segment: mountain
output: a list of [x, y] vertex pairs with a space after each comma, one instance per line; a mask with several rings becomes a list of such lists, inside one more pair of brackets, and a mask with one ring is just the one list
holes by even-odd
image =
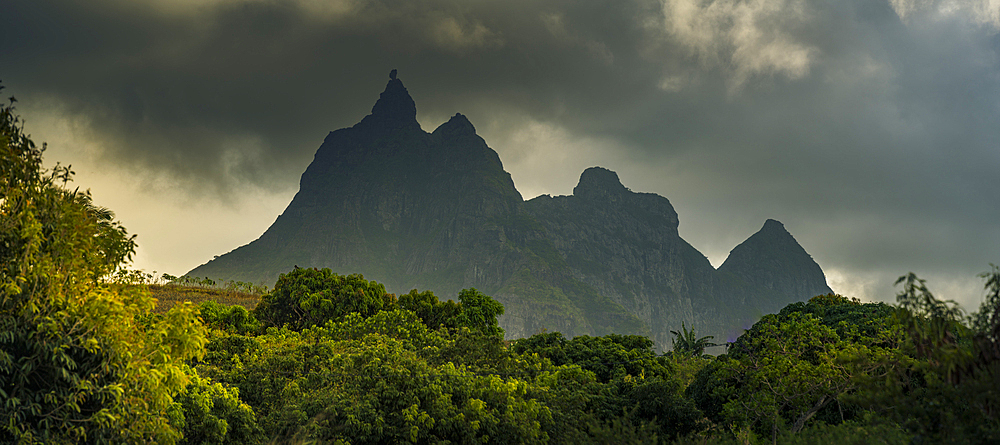
[[631, 192], [621, 184], [616, 173], [599, 166], [585, 170], [571, 196], [540, 196], [525, 203], [526, 208], [545, 228], [546, 235], [572, 272], [581, 281], [590, 285], [651, 327], [653, 340], [659, 344], [671, 344], [668, 326], [677, 327], [685, 320], [690, 327], [696, 320], [708, 320], [717, 307], [713, 292], [715, 271], [707, 258], [678, 236], [678, 216], [668, 200], [655, 194]]
[[545, 227], [546, 236], [565, 260], [573, 275], [633, 314], [650, 327], [653, 340], [660, 345], [669, 345], [673, 337], [671, 333], [684, 323], [700, 332], [729, 337], [755, 321], [760, 314], [775, 311], [791, 302], [830, 292], [821, 269], [778, 221], [768, 220], [764, 229], [733, 250], [723, 269], [715, 270], [706, 257], [678, 235], [679, 219], [668, 199], [652, 193], [635, 193], [623, 186], [615, 172], [597, 166], [585, 170], [571, 196], [540, 196], [525, 203], [526, 208]]
[[477, 134], [470, 121], [459, 113], [429, 134], [417, 124], [415, 104], [399, 78], [391, 80], [369, 114], [358, 125], [329, 133], [301, 178], [299, 191], [283, 213], [260, 238], [190, 272], [196, 276], [224, 277], [241, 281], [273, 283], [279, 275], [297, 265], [329, 267], [339, 272], [363, 272], [393, 289], [426, 288], [455, 290], [471, 284], [495, 290], [512, 275], [516, 257], [508, 239], [507, 222], [523, 211], [521, 197], [497, 155]]
[[762, 313], [830, 290], [819, 267], [777, 221], [769, 220], [761, 231], [736, 248], [719, 271], [678, 235], [678, 216], [666, 197], [629, 191], [614, 172], [598, 167], [585, 170], [572, 196], [542, 196], [524, 202], [496, 152], [488, 146], [465, 116], [458, 114], [429, 134], [416, 121], [416, 105], [400, 80], [393, 75], [369, 114], [354, 126], [330, 132], [302, 176], [298, 193], [262, 237], [191, 270], [187, 275], [267, 284], [294, 267], [328, 267], [341, 274], [358, 273], [384, 284], [390, 292], [403, 293], [412, 289], [431, 290], [441, 298], [452, 298], [463, 288], [475, 287], [503, 302], [506, 312], [500, 321], [510, 338], [527, 336], [547, 329], [569, 335], [618, 333], [650, 335], [661, 348], [670, 347], [670, 332], [685, 323], [703, 335], [730, 336]]
[[[769, 218], [759, 231], [734, 248], [718, 270], [721, 274], [731, 274], [757, 287], [769, 290], [779, 295], [790, 298], [802, 295], [819, 295], [833, 292], [827, 284], [822, 270], [780, 222]], [[769, 310], [781, 309], [777, 307]]]

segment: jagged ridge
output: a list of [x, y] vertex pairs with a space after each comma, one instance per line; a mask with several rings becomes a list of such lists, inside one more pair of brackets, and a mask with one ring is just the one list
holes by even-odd
[[[498, 298], [508, 310], [500, 322], [510, 337], [528, 336], [543, 329], [560, 331], [568, 336], [616, 332], [651, 335], [660, 347], [669, 347], [669, 332], [684, 322], [705, 334], [724, 335], [743, 326], [763, 309], [810, 297], [813, 289], [827, 288], [821, 270], [790, 236], [783, 237], [769, 220], [762, 231], [736, 248], [727, 263], [717, 272], [704, 256], [677, 235], [678, 217], [667, 199], [654, 194], [631, 192], [612, 171], [597, 167], [585, 170], [572, 196], [540, 197], [524, 202], [496, 152], [489, 148], [466, 117], [458, 113], [431, 133], [422, 130], [416, 120], [416, 105], [400, 80], [393, 75], [370, 113], [355, 126], [330, 132], [301, 178], [299, 193], [261, 238], [194, 269], [189, 275], [269, 284], [292, 267], [328, 267], [339, 273], [362, 273], [398, 293], [415, 288], [432, 290], [443, 298], [453, 297], [462, 288], [475, 287]], [[783, 267], [797, 272], [782, 275]]]

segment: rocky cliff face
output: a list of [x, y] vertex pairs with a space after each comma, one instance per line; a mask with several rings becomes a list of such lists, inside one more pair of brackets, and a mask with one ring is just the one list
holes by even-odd
[[328, 267], [341, 274], [360, 273], [384, 284], [391, 293], [430, 289], [443, 298], [452, 298], [463, 288], [474, 287], [496, 297], [507, 309], [500, 321], [509, 338], [528, 336], [543, 330], [563, 332], [567, 336], [616, 332], [650, 335], [661, 348], [670, 348], [670, 333], [684, 322], [703, 335], [729, 336], [761, 314], [828, 290], [821, 270], [778, 222], [769, 220], [761, 231], [733, 250], [723, 267], [716, 271], [704, 256], [678, 236], [678, 216], [667, 199], [654, 194], [630, 192], [612, 171], [597, 167], [585, 170], [572, 196], [543, 196], [524, 202], [497, 155], [476, 132], [471, 122], [459, 113], [429, 134], [415, 120], [416, 106], [400, 80], [393, 76], [368, 116], [353, 127], [330, 132], [301, 178], [299, 193], [261, 238], [194, 269], [188, 275], [269, 284], [292, 267]]
[[[767, 240], [768, 249], [756, 249], [760, 236], [755, 235], [745, 243], [750, 249], [736, 248], [737, 258], [744, 258], [744, 266], [730, 276], [717, 272], [704, 256], [679, 236], [677, 214], [667, 199], [654, 194], [632, 192], [621, 184], [616, 173], [594, 166], [584, 171], [572, 196], [543, 196], [527, 201], [526, 207], [544, 227], [547, 236], [579, 280], [593, 287], [648, 325], [653, 339], [658, 345], [670, 345], [672, 334], [683, 323], [699, 332], [720, 336], [733, 333], [764, 311], [779, 309], [788, 303], [815, 295], [814, 291], [829, 292], [819, 267], [812, 261], [789, 235]], [[812, 265], [819, 274], [781, 273], [786, 267], [813, 270]], [[766, 256], [769, 262], [759, 267], [755, 260]]]
[[[677, 214], [667, 199], [653, 194], [633, 193], [623, 186], [614, 172], [597, 167], [584, 171], [572, 196], [541, 196], [527, 202], [526, 207], [545, 228], [546, 234], [575, 277], [593, 287], [651, 327], [652, 338], [659, 344], [669, 344], [669, 331], [662, 328], [705, 319], [704, 312], [711, 302], [711, 277], [715, 271], [706, 258], [679, 237]], [[702, 326], [696, 326], [699, 332], [703, 332]]]

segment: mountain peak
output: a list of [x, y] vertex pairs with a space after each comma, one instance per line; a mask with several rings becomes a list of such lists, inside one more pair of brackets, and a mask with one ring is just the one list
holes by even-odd
[[782, 223], [774, 219], [767, 219], [761, 228], [746, 241], [755, 240], [750, 244], [763, 245], [772, 245], [770, 246], [780, 245], [789, 250], [797, 252], [800, 250], [804, 251], [795, 239], [787, 230]]
[[621, 183], [617, 174], [613, 171], [600, 167], [592, 167], [587, 169], [582, 173], [578, 184], [573, 191], [574, 196], [586, 198], [598, 198], [621, 194], [628, 191]]
[[782, 223], [776, 220], [772, 219], [767, 219], [762, 227], [759, 232], [770, 233], [782, 233], [790, 235], [784, 227]]
[[771, 255], [779, 252], [799, 258], [808, 257], [808, 255], [795, 239], [785, 228], [781, 222], [773, 219], [767, 219], [761, 229], [732, 250], [727, 262], [731, 259], [735, 262], [744, 259], [743, 257], [748, 255], [752, 256], [764, 253]]
[[768, 219], [761, 229], [732, 250], [729, 256], [718, 270], [735, 274], [752, 283], [763, 286], [782, 293], [794, 301], [807, 299], [813, 296], [832, 292], [820, 267], [778, 220]]
[[373, 107], [370, 115], [365, 117], [362, 122], [375, 122], [392, 127], [419, 126], [416, 120], [416, 108], [415, 103], [404, 86], [401, 80], [396, 77], [395, 68], [390, 74], [390, 79], [386, 87]]
[[475, 135], [476, 131], [474, 126], [468, 119], [467, 117], [457, 112], [451, 119], [437, 128], [434, 132], [434, 134], [446, 134], [450, 135], [459, 134], [470, 134]]

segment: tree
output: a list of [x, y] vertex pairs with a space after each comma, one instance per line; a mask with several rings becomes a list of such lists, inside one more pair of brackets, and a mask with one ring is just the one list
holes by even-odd
[[415, 312], [429, 329], [436, 329], [442, 327], [453, 329], [457, 328], [460, 322], [458, 318], [462, 311], [462, 305], [455, 303], [452, 299], [442, 302], [430, 291], [418, 292], [415, 288], [408, 293], [399, 295], [397, 302], [399, 308], [406, 309]]
[[236, 387], [258, 414], [268, 437], [278, 442], [365, 443], [537, 443], [547, 440], [541, 425], [551, 423], [551, 413], [543, 404], [529, 396], [530, 381], [487, 369], [471, 370], [462, 364], [438, 359], [437, 355], [461, 336], [444, 330], [429, 330], [415, 313], [404, 309], [393, 309], [365, 317], [355, 311], [339, 320], [297, 331], [271, 327], [265, 334], [250, 338], [235, 334], [223, 334], [207, 347], [211, 351], [198, 371]]
[[[879, 305], [864, 306], [838, 296], [812, 299], [808, 304], [789, 305], [778, 314], [766, 315], [729, 347], [729, 353], [703, 369], [688, 389], [688, 393], [709, 418], [717, 423], [731, 427], [734, 435], [745, 437], [753, 432], [776, 440], [780, 433], [794, 434], [802, 430], [811, 419], [833, 403], [842, 414], [841, 399], [878, 375], [884, 375], [884, 360], [892, 351], [887, 347], [893, 334], [891, 328], [886, 327], [871, 339], [858, 335], [858, 325], [867, 323], [867, 316], [879, 313]], [[841, 319], [832, 327], [816, 314], [830, 315], [830, 320]], [[890, 317], [882, 316], [871, 323], [886, 326]], [[845, 420], [842, 415], [826, 419], [835, 423]], [[852, 312], [856, 317], [843, 319], [838, 315]]]
[[644, 336], [609, 334], [601, 337], [579, 336], [567, 341], [559, 332], [537, 334], [528, 338], [515, 341], [512, 346], [513, 351], [522, 354], [537, 354], [552, 361], [556, 366], [572, 364], [595, 373], [598, 382], [607, 383], [617, 378], [628, 376], [667, 376], [671, 371], [666, 367], [667, 359], [659, 356], [652, 350], [653, 342]]
[[929, 360], [942, 365], [940, 369], [944, 372], [946, 378], [952, 380], [959, 378], [959, 374], [973, 358], [972, 350], [961, 344], [960, 337], [969, 337], [968, 329], [960, 323], [963, 318], [960, 306], [952, 300], [943, 301], [936, 298], [926, 286], [926, 282], [911, 272], [898, 278], [895, 284], [902, 285], [902, 289], [897, 295], [897, 305], [896, 316], [907, 335], [907, 341], [903, 348], [905, 352], [918, 359]]
[[986, 291], [986, 296], [978, 311], [970, 316], [970, 324], [975, 331], [987, 337], [994, 342], [1000, 342], [1000, 266], [990, 263], [991, 271], [981, 273], [979, 276], [986, 281], [984, 286]]
[[238, 390], [218, 383], [213, 383], [211, 379], [199, 377], [196, 372], [190, 369], [191, 379], [187, 386], [176, 398], [170, 414], [172, 421], [183, 433], [183, 443], [200, 445], [247, 444], [264, 442], [263, 431], [257, 422], [255, 413], [247, 404], [240, 400]]
[[219, 303], [213, 300], [209, 300], [202, 303], [198, 306], [198, 312], [200, 317], [205, 325], [244, 334], [258, 332], [260, 329], [260, 323], [252, 313], [242, 306], [238, 305], [227, 306]]
[[114, 218], [113, 212], [95, 205], [89, 192], [67, 188], [74, 172], [58, 163], [51, 171], [42, 167], [42, 153], [24, 132], [11, 104], [0, 107], [0, 401], [0, 442], [35, 443], [159, 442], [172, 444], [181, 435], [164, 414], [188, 381], [182, 361], [200, 356], [205, 335], [191, 305], [178, 305], [159, 320], [142, 317], [154, 304], [143, 286], [114, 280], [114, 272], [132, 257], [136, 242]]
[[459, 324], [484, 333], [497, 336], [502, 338], [504, 333], [503, 329], [498, 326], [498, 319], [504, 312], [504, 307], [497, 301], [473, 288], [461, 290], [458, 297], [461, 305], [461, 312], [459, 316]]
[[393, 304], [393, 296], [386, 293], [383, 285], [373, 281], [366, 281], [361, 273], [344, 276], [333, 273], [330, 269], [296, 268], [290, 272], [280, 275], [272, 292], [264, 296], [254, 311], [257, 318], [270, 326], [278, 327], [288, 324], [291, 329], [298, 330], [311, 326], [322, 325], [331, 320], [338, 320], [355, 311], [365, 317], [375, 314], [384, 307]]
[[[898, 305], [895, 309], [895, 318], [904, 336], [898, 351], [885, 357], [883, 366], [889, 371], [880, 378], [870, 381], [856, 397], [860, 403], [879, 411], [886, 417], [897, 422], [922, 440], [935, 443], [997, 443], [1000, 439], [1000, 354], [996, 354], [997, 346], [983, 330], [977, 331], [964, 326], [961, 311], [955, 302], [938, 300], [927, 287], [925, 281], [911, 273], [901, 276], [896, 283], [903, 287], [897, 296]], [[993, 292], [993, 274], [985, 274], [987, 293]], [[974, 327], [979, 314], [972, 316]]]
[[673, 351], [677, 353], [699, 356], [703, 354], [706, 347], [719, 346], [710, 341], [715, 336], [707, 336], [699, 338], [695, 335], [694, 329], [688, 331], [682, 322], [682, 331], [669, 331], [676, 336], [673, 341]]

